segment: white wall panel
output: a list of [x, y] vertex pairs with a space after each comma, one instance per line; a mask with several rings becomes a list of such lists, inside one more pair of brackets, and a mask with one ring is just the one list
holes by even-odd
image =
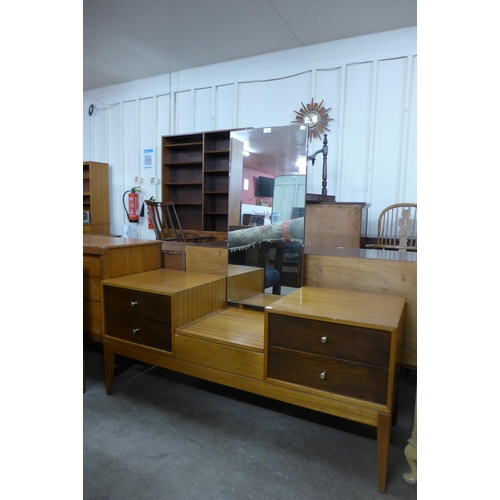
[[214, 130], [226, 130], [236, 128], [235, 124], [236, 122], [235, 108], [236, 90], [237, 84], [230, 84], [228, 85], [221, 85], [216, 87], [215, 104], [215, 117]]
[[208, 88], [198, 89], [194, 90], [194, 129], [201, 131], [213, 130], [213, 91], [212, 86]]
[[175, 117], [173, 134], [179, 134], [188, 133], [193, 131], [194, 116], [193, 109], [193, 99], [192, 90], [179, 92], [175, 92], [175, 112], [174, 119]]
[[94, 120], [91, 120], [88, 115], [88, 111], [89, 107], [93, 103], [92, 99], [85, 95], [83, 97], [83, 108], [82, 112], [83, 118], [83, 149], [82, 147], [83, 158], [82, 162], [89, 161], [98, 161], [95, 157], [93, 149], [93, 141], [94, 135], [93, 131], [94, 125]]
[[[337, 171], [341, 168], [340, 157], [342, 144], [339, 140], [339, 131], [341, 116], [342, 100], [341, 102], [342, 68], [339, 67], [326, 70], [319, 70], [315, 72], [314, 83], [314, 93], [315, 101], [319, 104], [323, 101], [323, 105], [326, 109], [331, 108], [328, 112], [328, 117], [334, 120], [326, 123], [327, 130], [323, 132], [327, 134], [328, 147], [327, 166], [327, 194], [332, 195], [338, 195], [337, 180]], [[308, 172], [310, 179], [308, 186], [308, 192], [321, 193], [322, 189], [322, 156], [320, 153], [316, 158], [315, 167], [309, 161], [308, 168]], [[312, 154], [323, 147], [323, 134], [320, 138], [314, 138], [309, 146], [308, 155]]]
[[417, 55], [409, 59], [411, 63], [409, 97], [408, 112], [407, 110], [408, 118], [407, 147], [404, 159], [406, 167], [404, 171], [403, 185], [401, 191], [400, 201], [411, 202], [417, 202]]
[[[158, 153], [155, 148], [157, 132], [156, 127], [156, 99], [152, 97], [138, 100], [139, 110], [138, 122], [139, 134], [138, 139], [139, 147], [138, 170], [138, 175], [141, 179], [143, 183], [136, 183], [141, 189], [140, 203], [141, 207], [144, 199], [149, 199], [151, 196], [156, 197], [156, 192], [155, 185], [150, 183], [150, 177], [157, 177], [156, 167], [156, 163], [153, 158], [153, 166], [145, 168], [144, 151], [153, 149], [153, 157]], [[138, 231], [138, 237], [146, 239], [155, 239], [147, 236], [154, 231], [147, 229], [147, 216], [139, 218]]]
[[115, 106], [108, 111], [109, 145], [109, 172], [110, 176], [109, 180], [110, 188], [110, 217], [111, 225], [110, 230], [111, 234], [122, 234], [122, 227], [126, 220], [126, 216], [123, 209], [122, 196], [126, 189], [124, 185], [123, 164], [123, 157], [122, 153], [123, 149], [122, 132], [122, 106]]
[[123, 103], [123, 166], [124, 184], [125, 190], [129, 190], [136, 185], [134, 180], [135, 176], [139, 176], [139, 154], [138, 131], [138, 101], [131, 101]]
[[107, 131], [107, 112], [99, 110], [95, 110], [93, 114], [94, 118], [93, 123], [93, 154], [92, 152], [94, 158], [103, 158], [99, 161], [107, 162], [108, 154]]
[[399, 196], [402, 178], [401, 173], [402, 152], [404, 135], [403, 130], [405, 119], [405, 108], [407, 65], [407, 58], [379, 61], [376, 86], [377, 93], [375, 115], [374, 153], [373, 161], [370, 207], [370, 221], [368, 227], [368, 234], [376, 235], [376, 215], [386, 206], [400, 201]]
[[[170, 94], [158, 96], [157, 101], [157, 144], [161, 146], [161, 140], [158, 139], [162, 136], [170, 135], [170, 98], [171, 98]], [[159, 157], [157, 157], [157, 165], [160, 165], [159, 161]]]
[[370, 180], [371, 168], [373, 96], [373, 82], [374, 61], [357, 64], [351, 64], [346, 67], [343, 124], [341, 131], [342, 153], [340, 169], [341, 173], [338, 191], [338, 201], [368, 202], [367, 195], [367, 186]]
[[[171, 98], [170, 93], [166, 95], [162, 95], [157, 98], [157, 114], [156, 118], [157, 122], [156, 147], [155, 151], [156, 175], [157, 179], [161, 180], [161, 171], [162, 165], [161, 161], [162, 149], [162, 136], [166, 136], [171, 134], [170, 129], [170, 103]], [[155, 193], [154, 195], [156, 200], [161, 201], [161, 185], [158, 181], [155, 187]]]

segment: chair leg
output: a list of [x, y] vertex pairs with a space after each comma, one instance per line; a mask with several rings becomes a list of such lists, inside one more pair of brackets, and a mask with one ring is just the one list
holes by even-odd
[[410, 472], [403, 474], [403, 477], [406, 482], [413, 485], [417, 484], [417, 447], [413, 443], [409, 442], [405, 448], [404, 453], [410, 467]]

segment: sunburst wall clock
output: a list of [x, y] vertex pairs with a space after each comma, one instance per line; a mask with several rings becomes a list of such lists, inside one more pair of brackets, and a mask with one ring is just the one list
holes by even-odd
[[314, 136], [320, 139], [325, 130], [330, 131], [326, 124], [334, 119], [329, 117], [328, 113], [332, 108], [325, 109], [323, 105], [324, 100], [319, 103], [314, 103], [314, 98], [312, 98], [310, 104], [305, 105], [301, 102], [302, 106], [299, 111], [293, 110], [296, 115], [296, 119], [290, 123], [300, 123], [309, 124], [309, 139], [311, 143]]

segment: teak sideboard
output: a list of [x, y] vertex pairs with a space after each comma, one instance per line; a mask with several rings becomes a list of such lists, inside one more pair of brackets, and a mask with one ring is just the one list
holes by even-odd
[[115, 355], [120, 355], [206, 380], [376, 427], [378, 447], [378, 487], [381, 492], [386, 490], [387, 469], [391, 424], [395, 417], [394, 396], [395, 367], [401, 355], [406, 300], [399, 296], [309, 287], [303, 287], [279, 299], [263, 310], [247, 309], [226, 304], [226, 277], [165, 269], [159, 269], [102, 281], [105, 377], [107, 394], [112, 394]]

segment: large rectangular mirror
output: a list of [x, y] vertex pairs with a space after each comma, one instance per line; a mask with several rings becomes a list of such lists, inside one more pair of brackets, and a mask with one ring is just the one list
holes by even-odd
[[228, 288], [228, 302], [242, 302], [259, 294], [268, 293], [283, 295], [302, 285], [302, 260], [303, 252], [308, 128], [303, 125], [284, 126], [231, 131], [228, 247], [229, 251]]

